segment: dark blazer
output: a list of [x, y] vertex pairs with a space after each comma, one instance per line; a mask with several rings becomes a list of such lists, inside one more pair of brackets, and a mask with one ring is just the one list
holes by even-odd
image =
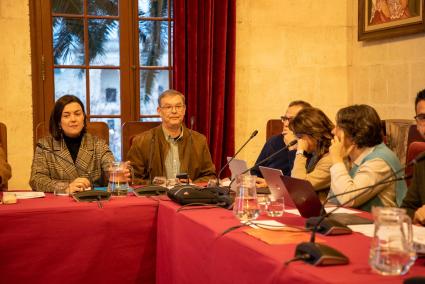
[[[30, 185], [34, 191], [54, 192], [55, 186], [60, 186], [67, 185], [75, 179], [79, 177], [86, 177], [97, 186], [106, 186], [106, 181], [104, 178], [109, 166], [110, 162], [114, 161], [113, 155], [105, 141], [89, 134], [89, 133], [84, 134], [75, 164], [63, 139], [57, 141], [51, 136], [42, 137], [39, 141], [42, 145], [56, 154], [56, 155], [46, 150], [41, 149], [37, 147], [34, 155], [31, 173]], [[62, 159], [56, 156], [62, 157]]]
[[6, 155], [0, 144], [0, 190], [3, 186], [3, 185], [7, 183], [11, 176], [11, 168], [9, 164], [8, 164], [6, 160]]
[[[139, 134], [133, 139], [131, 147], [127, 155], [127, 161], [128, 159], [133, 167], [135, 178], [133, 182], [141, 184], [146, 183], [149, 178], [149, 174], [148, 170], [151, 150], [152, 154], [151, 169], [152, 167], [151, 177], [160, 176], [166, 176], [165, 161], [166, 156], [170, 148], [169, 144], [166, 139], [161, 124], [159, 126]], [[215, 177], [215, 167], [212, 161], [211, 157], [205, 136], [195, 131], [192, 131], [192, 136], [187, 128], [183, 126], [183, 137], [177, 141], [180, 163], [180, 172], [188, 173], [190, 179], [194, 182], [204, 182]]]
[[406, 209], [409, 216], [413, 218], [416, 211], [418, 209], [425, 204], [425, 160], [415, 165], [414, 169], [413, 178], [412, 182], [402, 203], [401, 207]]
[[[284, 150], [272, 158], [260, 165], [263, 166], [282, 170], [283, 174], [287, 176], [291, 176], [291, 170], [292, 170], [295, 158], [296, 150]], [[271, 137], [267, 140], [262, 149], [260, 154], [257, 159], [256, 164], [286, 146], [284, 142], [282, 133]], [[263, 177], [258, 167], [251, 170], [251, 174], [256, 175], [259, 177]]]

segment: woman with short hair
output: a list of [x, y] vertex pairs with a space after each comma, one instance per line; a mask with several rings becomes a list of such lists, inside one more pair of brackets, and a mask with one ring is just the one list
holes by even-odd
[[65, 187], [71, 193], [88, 189], [89, 187], [100, 186], [105, 186], [107, 183], [104, 178], [110, 164], [114, 159], [113, 155], [105, 141], [94, 136], [86, 132], [86, 116], [83, 103], [78, 97], [71, 95], [65, 95], [56, 102], [50, 116], [49, 131], [51, 135], [41, 138], [38, 142], [33, 161], [30, 181], [30, 185], [34, 191], [54, 192], [55, 188], [60, 187]]

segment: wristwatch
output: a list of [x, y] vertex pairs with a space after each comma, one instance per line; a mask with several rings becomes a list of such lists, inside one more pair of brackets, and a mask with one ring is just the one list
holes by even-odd
[[297, 150], [296, 153], [296, 155], [301, 155], [305, 156], [306, 152], [303, 150]]

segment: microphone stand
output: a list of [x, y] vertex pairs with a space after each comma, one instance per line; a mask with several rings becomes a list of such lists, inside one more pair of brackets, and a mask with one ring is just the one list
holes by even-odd
[[[277, 151], [260, 161], [253, 166], [251, 167], [239, 174], [240, 175], [246, 174], [246, 173], [255, 168], [274, 157], [283, 151], [288, 149], [290, 147], [294, 146], [298, 142], [297, 140], [293, 140], [284, 147], [283, 147]], [[231, 186], [236, 179], [236, 177], [234, 177], [231, 181], [228, 187], [231, 188]]]
[[247, 140], [237, 151], [227, 162], [220, 170], [216, 176], [216, 186], [219, 187], [220, 187], [220, 177], [225, 168], [230, 164], [230, 162], [234, 160], [235, 158], [246, 145], [258, 134], [258, 130], [255, 130]]

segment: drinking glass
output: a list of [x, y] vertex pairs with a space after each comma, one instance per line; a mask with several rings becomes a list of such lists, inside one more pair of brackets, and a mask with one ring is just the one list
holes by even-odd
[[54, 195], [59, 196], [69, 196], [69, 183], [65, 182], [56, 182], [53, 187], [53, 189]]
[[266, 212], [267, 210], [267, 215], [271, 217], [279, 217], [283, 215], [285, 207], [284, 204], [284, 200], [283, 196], [276, 198], [274, 196], [270, 196], [269, 199], [270, 200], [267, 206]]
[[405, 275], [416, 260], [416, 253], [413, 247], [412, 234], [412, 227], [411, 220], [404, 209], [399, 208], [379, 207], [374, 207], [372, 211], [374, 218], [375, 227], [370, 250], [369, 261], [372, 270], [382, 275]]
[[239, 175], [236, 179], [236, 192], [235, 199], [233, 207], [233, 211], [234, 215], [242, 221], [246, 221], [256, 219], [258, 218], [260, 211], [257, 198], [255, 185], [256, 181], [256, 176], [252, 175]]
[[108, 186], [107, 190], [114, 196], [126, 196], [130, 188], [129, 185], [129, 181], [126, 175], [128, 171], [132, 177], [132, 167], [126, 162], [112, 162], [109, 166], [109, 177]]

